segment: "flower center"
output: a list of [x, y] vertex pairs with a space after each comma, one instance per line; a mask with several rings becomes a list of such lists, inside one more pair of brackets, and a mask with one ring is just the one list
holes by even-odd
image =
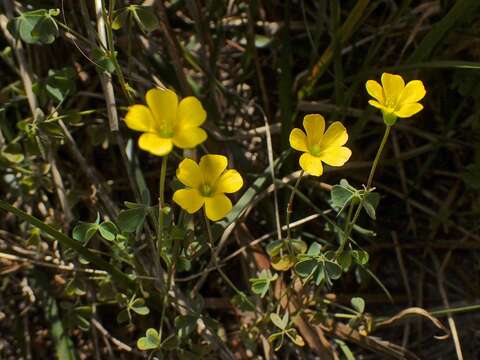
[[321, 148], [319, 144], [313, 144], [309, 146], [309, 152], [314, 156], [319, 157], [321, 152]]
[[160, 137], [165, 138], [172, 138], [174, 134], [174, 132], [173, 130], [168, 128], [169, 127], [164, 126], [159, 129], [159, 133]]
[[213, 194], [213, 188], [208, 184], [205, 183], [200, 186], [200, 193], [205, 197], [211, 197]]

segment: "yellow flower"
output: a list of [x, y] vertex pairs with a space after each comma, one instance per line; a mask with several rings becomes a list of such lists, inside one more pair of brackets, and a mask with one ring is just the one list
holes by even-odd
[[323, 162], [331, 166], [341, 166], [351, 157], [351, 150], [343, 145], [348, 141], [348, 135], [346, 129], [341, 123], [337, 121], [331, 124], [325, 132], [325, 119], [319, 114], [309, 114], [304, 117], [303, 123], [306, 133], [300, 129], [295, 128], [291, 131], [289, 139], [291, 147], [296, 150], [303, 152], [300, 158], [299, 163], [302, 169], [312, 175], [319, 176], [323, 174]]
[[377, 81], [369, 80], [366, 83], [366, 91], [376, 100], [369, 100], [369, 104], [381, 110], [386, 116], [391, 118], [395, 123], [396, 117], [407, 118], [412, 116], [422, 110], [423, 106], [418, 102], [425, 96], [426, 92], [422, 81], [418, 80], [411, 81], [406, 84], [401, 76], [387, 73], [383, 73], [381, 77], [381, 86]]
[[206, 132], [198, 126], [203, 124], [206, 118], [206, 113], [198, 99], [192, 96], [187, 97], [178, 102], [177, 95], [173, 91], [166, 89], [152, 89], [147, 92], [146, 97], [147, 106], [138, 104], [130, 106], [125, 117], [125, 121], [128, 127], [134, 130], [143, 132], [139, 139], [139, 147], [144, 150], [158, 156], [163, 156], [168, 154], [174, 146], [184, 149], [193, 148], [206, 140], [207, 136]]
[[173, 196], [173, 201], [189, 213], [191, 214], [197, 212], [204, 204], [206, 215], [210, 220], [215, 221], [222, 219], [232, 209], [232, 203], [225, 193], [233, 193], [238, 191], [243, 185], [243, 180], [241, 176], [237, 171], [232, 169], [226, 170], [227, 164], [227, 157], [220, 155], [203, 155], [198, 164], [191, 159], [184, 159], [179, 165], [176, 172], [177, 178], [188, 188], [177, 190]]

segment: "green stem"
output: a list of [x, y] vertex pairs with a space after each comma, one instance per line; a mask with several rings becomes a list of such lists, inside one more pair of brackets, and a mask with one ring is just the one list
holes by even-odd
[[354, 206], [353, 203], [350, 203], [347, 215], [344, 226], [343, 237], [342, 235], [340, 246], [337, 252], [339, 254], [341, 254], [343, 251], [344, 247], [348, 240], [348, 238], [346, 235], [352, 218], [353, 210]]
[[391, 130], [391, 125], [386, 125], [385, 131], [381, 142], [376, 155], [370, 171], [369, 177], [367, 182], [366, 189], [367, 191], [370, 190], [376, 170], [378, 164], [385, 145]]
[[172, 257], [171, 263], [169, 267], [167, 286], [163, 300], [162, 309], [159, 328], [159, 339], [160, 337], [159, 343], [162, 339], [163, 325], [164, 321], [168, 302], [170, 288], [171, 288], [174, 276], [177, 259], [179, 243], [179, 239], [172, 239], [173, 242]]
[[[366, 187], [367, 193], [371, 188], [371, 187], [375, 173], [385, 145], [389, 136], [392, 125], [386, 125], [385, 131], [382, 139], [373, 162], [368, 179]], [[362, 205], [361, 201], [358, 205], [352, 220], [347, 226], [345, 232], [344, 241], [341, 245], [337, 251], [337, 255], [343, 251], [345, 245], [347, 244], [352, 230], [357, 221], [362, 209]]]
[[302, 170], [294, 186], [290, 195], [289, 201], [287, 205], [286, 213], [286, 217], [287, 237], [287, 241], [290, 242], [291, 237], [290, 222], [291, 214], [293, 211], [293, 207], [292, 209], [295, 193], [296, 193], [301, 180], [304, 174], [304, 170]]
[[215, 268], [223, 279], [232, 289], [238, 296], [245, 300], [252, 309], [256, 309], [256, 307], [246, 296], [243, 292], [238, 289], [223, 271], [220, 267], [218, 263], [217, 257], [214, 251], [214, 243], [210, 223], [208, 219], [205, 210], [204, 212], [204, 216], [210, 248], [214, 265]]
[[112, 17], [114, 6], [114, 1], [112, 0], [110, 3], [108, 17], [107, 15], [107, 11], [105, 7], [105, 2], [102, 0], [102, 10], [105, 23], [106, 27], [108, 49], [110, 53], [110, 57], [114, 65], [117, 76], [122, 90], [129, 104], [133, 104], [134, 101], [129, 91], [121, 68], [118, 62], [117, 57], [115, 54], [112, 25]]
[[159, 187], [159, 206], [158, 210], [159, 212], [158, 216], [157, 239], [157, 245], [160, 257], [161, 259], [161, 253], [163, 236], [164, 222], [164, 213], [165, 199], [164, 201], [165, 193], [165, 185], [166, 173], [167, 167], [168, 155], [162, 156], [162, 162], [160, 174]]

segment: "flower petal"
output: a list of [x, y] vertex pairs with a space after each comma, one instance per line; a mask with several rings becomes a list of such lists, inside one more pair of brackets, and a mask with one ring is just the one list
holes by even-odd
[[401, 106], [399, 110], [394, 112], [394, 114], [401, 118], [407, 118], [412, 116], [417, 113], [423, 109], [423, 105], [419, 103], [413, 103], [409, 104], [406, 104], [402, 106]]
[[324, 151], [331, 147], [339, 147], [343, 145], [347, 142], [348, 138], [347, 131], [343, 124], [337, 121], [330, 125], [324, 135], [320, 144], [322, 151]]
[[201, 172], [202, 173], [204, 182], [212, 187], [216, 182], [217, 180], [224, 171], [226, 169], [228, 161], [226, 157], [222, 155], [217, 155], [210, 154], [202, 156], [200, 160], [199, 164]]
[[381, 79], [385, 100], [387, 104], [392, 104], [389, 106], [394, 106], [396, 103], [398, 98], [404, 89], [405, 85], [403, 78], [399, 75], [392, 74], [388, 73], [383, 73]]
[[149, 152], [155, 155], [159, 156], [163, 156], [169, 153], [172, 149], [173, 145], [171, 139], [166, 138], [162, 138], [158, 135], [154, 133], [143, 133], [140, 137], [138, 142], [141, 149]]
[[402, 106], [403, 105], [409, 103], [414, 103], [419, 101], [425, 96], [426, 92], [425, 88], [421, 80], [414, 80], [409, 82], [408, 82], [398, 99], [398, 105]]
[[207, 218], [213, 221], [217, 221], [221, 219], [230, 212], [232, 208], [232, 204], [229, 198], [223, 194], [217, 194], [212, 197], [205, 198], [205, 209]]
[[372, 80], [368, 80], [366, 83], [366, 89], [369, 95], [376, 99], [378, 102], [382, 103], [385, 101], [383, 93], [383, 89], [381, 85], [376, 81]]
[[305, 153], [301, 155], [299, 162], [301, 168], [305, 171], [311, 175], [315, 176], [319, 176], [322, 175], [323, 171], [323, 166], [320, 158], [312, 155], [308, 153]]
[[303, 125], [306, 131], [308, 145], [318, 144], [322, 138], [323, 134], [325, 130], [325, 120], [323, 116], [319, 114], [309, 114], [304, 117], [303, 121]]
[[158, 131], [171, 131], [175, 123], [177, 114], [178, 99], [176, 94], [172, 90], [155, 88], [149, 90], [146, 95], [146, 101], [154, 117], [156, 127]]
[[181, 100], [178, 107], [177, 120], [177, 124], [176, 124], [179, 128], [190, 127], [197, 127], [203, 124], [206, 119], [207, 114], [199, 100], [196, 97], [190, 96]]
[[179, 205], [184, 210], [191, 214], [199, 210], [203, 206], [205, 199], [200, 194], [198, 190], [194, 189], [180, 189], [175, 192], [173, 196], [173, 201]]
[[214, 187], [215, 193], [232, 193], [236, 192], [242, 188], [243, 184], [243, 180], [240, 174], [235, 170], [231, 169], [224, 172], [219, 178], [216, 183]]
[[331, 166], [342, 166], [350, 157], [352, 153], [350, 149], [342, 146], [343, 147], [331, 148], [328, 149], [320, 155], [322, 161]]
[[300, 129], [296, 128], [294, 128], [291, 132], [289, 138], [290, 146], [294, 149], [299, 151], [306, 152], [308, 151], [307, 138], [306, 134]]
[[207, 133], [202, 128], [196, 127], [189, 127], [187, 128], [181, 128], [177, 130], [174, 134], [172, 139], [174, 144], [178, 147], [184, 149], [188, 149], [193, 148], [203, 142], [207, 139]]
[[368, 103], [373, 106], [377, 108], [382, 110], [386, 109], [386, 107], [378, 102], [378, 101], [373, 100], [369, 100]]
[[144, 105], [137, 104], [130, 106], [124, 120], [126, 124], [129, 128], [133, 130], [145, 132], [151, 132], [154, 128], [154, 120], [151, 112], [149, 108]]
[[180, 182], [187, 186], [194, 188], [199, 188], [202, 183], [202, 176], [200, 168], [196, 162], [191, 159], [187, 158], [181, 161], [178, 167], [176, 173], [176, 175]]

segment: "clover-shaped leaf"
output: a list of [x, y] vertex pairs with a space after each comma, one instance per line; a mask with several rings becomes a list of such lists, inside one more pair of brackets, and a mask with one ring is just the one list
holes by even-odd
[[280, 254], [281, 249], [282, 250], [284, 243], [284, 241], [282, 240], [277, 240], [270, 242], [266, 247], [266, 251], [271, 258], [272, 256], [272, 258]]
[[357, 312], [362, 313], [364, 312], [365, 308], [365, 302], [363, 298], [359, 297], [353, 297], [351, 300], [351, 304], [352, 306]]
[[250, 279], [252, 292], [259, 295], [263, 298], [269, 290], [270, 284], [278, 278], [278, 277], [277, 273], [272, 275], [271, 271], [267, 269], [268, 270], [264, 270], [260, 273], [258, 278], [254, 278]]
[[146, 332], [146, 336], [144, 337], [139, 338], [137, 342], [137, 347], [141, 350], [149, 350], [158, 348], [160, 345], [160, 338], [158, 333], [157, 330], [156, 330], [152, 328], [148, 328]]
[[109, 241], [114, 241], [119, 231], [115, 224], [110, 221], [106, 221], [100, 224], [98, 229], [101, 236], [105, 239]]
[[136, 298], [130, 305], [130, 309], [139, 315], [148, 315], [150, 312], [149, 308], [145, 305], [145, 300], [142, 298]]
[[45, 8], [31, 11], [24, 12], [19, 16], [11, 20], [8, 25], [9, 30], [14, 36], [19, 37], [25, 42], [29, 44], [49, 44], [53, 42], [59, 34], [58, 26], [53, 17], [58, 15], [59, 13], [58, 9], [52, 9], [47, 11]]
[[309, 259], [298, 262], [295, 266], [295, 270], [297, 274], [301, 277], [305, 278], [310, 276], [316, 271], [318, 267], [318, 263], [316, 260], [312, 259]]
[[352, 250], [352, 256], [355, 262], [360, 265], [364, 265], [368, 263], [369, 259], [369, 255], [366, 251], [362, 250]]
[[143, 207], [139, 207], [121, 211], [117, 219], [117, 223], [120, 228], [122, 232], [129, 233], [135, 232], [137, 228], [141, 226], [145, 219], [146, 213], [146, 209]]
[[295, 263], [295, 258], [289, 254], [285, 254], [281, 256], [277, 256], [273, 258], [271, 264], [274, 269], [278, 271], [286, 271], [290, 269]]
[[82, 222], [80, 223], [74, 227], [72, 235], [74, 239], [83, 243], [85, 243], [89, 241], [95, 234], [98, 230], [99, 228], [99, 224], [95, 223], [84, 223]]
[[284, 330], [287, 328], [289, 317], [288, 312], [286, 312], [282, 318], [276, 313], [272, 313], [270, 314], [270, 318], [273, 324], [277, 327], [282, 330]]
[[369, 216], [371, 218], [375, 220], [376, 218], [376, 209], [379, 203], [380, 199], [380, 195], [377, 193], [372, 192], [368, 192], [363, 195], [362, 201], [362, 205], [365, 210]]

